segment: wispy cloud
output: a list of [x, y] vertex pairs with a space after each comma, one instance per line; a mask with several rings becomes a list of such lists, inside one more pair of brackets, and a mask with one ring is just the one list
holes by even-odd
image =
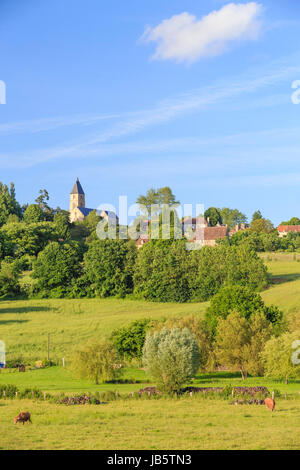
[[[49, 148], [13, 154], [0, 154], [0, 166], [26, 167], [61, 158], [69, 158], [79, 156], [97, 155], [101, 155], [105, 147], [109, 155], [108, 143], [118, 141], [122, 138], [137, 134], [147, 129], [186, 115], [204, 110], [211, 106], [222, 103], [228, 103], [228, 106], [232, 106], [234, 99], [239, 97], [239, 104], [245, 99], [245, 107], [247, 107], [246, 97], [260, 91], [266, 90], [266, 96], [268, 88], [298, 76], [300, 72], [300, 66], [287, 66], [286, 60], [264, 66], [264, 73], [260, 71], [249, 73], [226, 82], [219, 82], [214, 85], [185, 93], [166, 100], [151, 108], [126, 114], [110, 115], [117, 119], [104, 131], [99, 131], [72, 142]], [[99, 119], [104, 119], [103, 115], [92, 118], [84, 118], [76, 117], [61, 121], [59, 117], [52, 123], [53, 127], [65, 123], [77, 122], [85, 125]], [[32, 127], [32, 120], [19, 126], [23, 129]], [[42, 126], [38, 123], [35, 127], [35, 133]], [[43, 129], [50, 125], [48, 121], [42, 125]], [[16, 131], [18, 126], [12, 126]]]
[[261, 30], [262, 22], [261, 17], [263, 10], [263, 6], [255, 2], [251, 2], [244, 4], [237, 4], [231, 3], [224, 6], [220, 9], [198, 19], [193, 15], [186, 12], [176, 15], [164, 20], [160, 24], [153, 28], [147, 27], [141, 39], [146, 42], [155, 42], [157, 46], [153, 59], [167, 60], [172, 59], [180, 62], [184, 61], [193, 62], [204, 57], [215, 56], [225, 52], [234, 41], [249, 40], [253, 40], [257, 39]]
[[17, 122], [5, 123], [0, 124], [0, 134], [33, 133], [38, 133], [38, 132], [54, 130], [58, 128], [63, 127], [78, 125], [87, 126], [94, 124], [100, 121], [115, 119], [119, 118], [124, 117], [124, 114], [106, 114], [102, 115], [83, 115], [63, 116], [44, 118], [33, 120], [29, 120]]

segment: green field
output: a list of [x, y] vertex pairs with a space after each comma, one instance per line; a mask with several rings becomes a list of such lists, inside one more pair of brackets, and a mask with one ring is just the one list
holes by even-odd
[[[1, 439], [0, 448], [6, 449], [170, 449], [299, 449], [300, 437], [299, 432], [300, 402], [279, 400], [277, 410], [273, 414], [263, 406], [249, 405], [237, 406], [231, 405], [226, 401], [221, 401], [187, 398], [178, 400], [161, 400], [119, 401], [103, 405], [67, 406], [31, 402], [27, 400], [21, 402], [10, 400], [0, 402], [1, 417], [0, 426]], [[13, 418], [21, 410], [31, 410], [33, 424], [14, 425]]]
[[[235, 406], [224, 400], [211, 400], [193, 396], [179, 399], [141, 400], [119, 400], [102, 405], [71, 406], [57, 405], [46, 402], [36, 402], [25, 400], [0, 400], [1, 419], [0, 423], [1, 441], [0, 448], [9, 449], [300, 449], [300, 381], [294, 381], [287, 385], [264, 378], [250, 377], [243, 383], [238, 373], [220, 372], [209, 375], [197, 375], [193, 382], [194, 386], [255, 385], [266, 385], [270, 391], [279, 389], [283, 396], [276, 400], [276, 409], [273, 415], [263, 406], [251, 405]], [[0, 301], [0, 338], [7, 343], [8, 359], [19, 355], [25, 358], [44, 359], [47, 355], [47, 335], [51, 335], [50, 354], [53, 359], [66, 358], [66, 365], [71, 351], [77, 345], [93, 337], [108, 336], [114, 328], [125, 325], [136, 319], [147, 317], [157, 319], [165, 317], [193, 314], [203, 315], [207, 304], [166, 304], [114, 299], [96, 299], [62, 300], [47, 299], [39, 300]], [[149, 379], [144, 371], [134, 367], [125, 369], [123, 378], [134, 379], [137, 383], [95, 385], [88, 381], [74, 378], [68, 369], [60, 366], [20, 373], [7, 370], [0, 372], [0, 384], [16, 384], [19, 388], [36, 387], [52, 394], [62, 393], [71, 394], [109, 390], [118, 390], [123, 396], [148, 384]], [[272, 286], [261, 294], [266, 303], [278, 305], [288, 317], [299, 325], [300, 313], [300, 263], [291, 255], [268, 255], [263, 255], [273, 279]], [[13, 418], [18, 412], [27, 410], [32, 413], [33, 425], [13, 425]]]

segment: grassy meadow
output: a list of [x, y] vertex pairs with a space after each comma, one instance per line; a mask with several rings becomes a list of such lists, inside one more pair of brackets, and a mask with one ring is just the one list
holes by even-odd
[[[177, 400], [172, 399], [129, 401], [116, 401], [104, 405], [66, 406], [39, 402], [10, 400], [0, 402], [1, 419], [0, 424], [1, 441], [0, 449], [136, 449], [162, 450], [181, 449], [287, 449], [292, 450], [299, 449], [300, 435], [299, 436], [300, 401], [277, 400], [278, 409], [273, 414], [263, 406], [252, 405], [234, 406], [225, 401], [209, 400], [191, 397]], [[20, 410], [31, 410], [33, 424], [14, 425], [13, 418]]]
[[[0, 449], [300, 449], [300, 381], [292, 381], [289, 385], [266, 378], [249, 377], [244, 383], [238, 373], [217, 372], [213, 374], [198, 374], [192, 383], [196, 386], [265, 385], [270, 391], [279, 390], [282, 395], [276, 402], [276, 411], [272, 414], [264, 406], [250, 405], [235, 406], [222, 399], [212, 400], [194, 396], [177, 399], [164, 399], [118, 400], [100, 405], [70, 406], [27, 400], [0, 400], [0, 428], [1, 438]], [[166, 317], [193, 314], [204, 315], [207, 303], [167, 304], [118, 299], [45, 299], [34, 300], [0, 301], [0, 338], [6, 342], [8, 358], [20, 356], [24, 358], [44, 359], [47, 355], [47, 337], [50, 332], [50, 357], [56, 360], [65, 357], [67, 367], [59, 366], [22, 373], [6, 370], [0, 371], [0, 384], [14, 384], [20, 388], [35, 387], [50, 393], [80, 394], [86, 392], [116, 390], [124, 396], [145, 386], [151, 385], [145, 371], [135, 367], [125, 368], [123, 378], [135, 383], [96, 385], [89, 381], [74, 378], [68, 369], [68, 357], [76, 345], [98, 336], [109, 336], [113, 329], [127, 324], [136, 319], [147, 318], [159, 319]], [[272, 286], [261, 294], [265, 302], [279, 306], [292, 321], [300, 326], [300, 263], [293, 254], [263, 255], [264, 259], [272, 276]], [[13, 417], [21, 411], [31, 411], [33, 425], [13, 425]]]

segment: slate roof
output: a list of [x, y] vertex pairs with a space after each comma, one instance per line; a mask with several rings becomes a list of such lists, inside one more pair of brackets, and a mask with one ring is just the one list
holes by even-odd
[[78, 208], [82, 214], [86, 217], [90, 212], [94, 210], [95, 209], [91, 209], [82, 207], [79, 206]]
[[71, 192], [71, 194], [84, 194], [83, 188], [82, 187], [80, 183], [78, 177], [75, 183]]

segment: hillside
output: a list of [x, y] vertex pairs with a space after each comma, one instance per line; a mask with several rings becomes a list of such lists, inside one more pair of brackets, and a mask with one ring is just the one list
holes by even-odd
[[[125, 325], [134, 320], [146, 317], [156, 319], [166, 317], [193, 314], [203, 315], [208, 303], [175, 304], [171, 303], [153, 303], [140, 301], [117, 299], [37, 299], [35, 300], [1, 301], [0, 306], [0, 338], [6, 342], [7, 348], [7, 359], [20, 355], [31, 358], [44, 359], [47, 355], [47, 345], [48, 333], [50, 333], [50, 354], [52, 358], [57, 359], [67, 357], [73, 347], [78, 344], [96, 336], [108, 336], [115, 328]], [[288, 315], [297, 315], [300, 310], [300, 263], [295, 258], [293, 254], [278, 254], [271, 256], [263, 255], [269, 270], [273, 277], [273, 283], [270, 288], [262, 293], [262, 297], [267, 304], [273, 304], [278, 306]]]

